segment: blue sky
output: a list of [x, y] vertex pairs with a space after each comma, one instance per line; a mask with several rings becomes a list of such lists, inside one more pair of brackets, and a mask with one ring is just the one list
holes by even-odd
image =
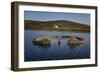
[[81, 23], [86, 23], [84, 24], [90, 25], [90, 14], [80, 13], [69, 13], [55, 12], [48, 12], [34, 11], [24, 11], [24, 20], [32, 20], [45, 21], [59, 20], [68, 20]]

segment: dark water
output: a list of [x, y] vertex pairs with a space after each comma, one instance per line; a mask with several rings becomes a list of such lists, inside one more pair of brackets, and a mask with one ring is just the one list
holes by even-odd
[[[25, 39], [24, 46], [24, 61], [37, 61], [52, 60], [62, 60], [67, 59], [65, 60], [70, 59], [85, 59], [90, 58], [90, 34], [88, 33], [83, 33], [67, 32], [53, 32], [41, 31], [29, 30], [25, 30], [24, 35], [24, 41]], [[69, 36], [74, 36], [72, 35], [77, 36], [83, 38], [84, 38], [85, 42], [84, 44], [78, 45], [74, 47], [68, 46], [68, 44], [67, 43], [69, 38], [63, 38], [62, 37], [61, 42], [59, 46], [57, 38], [55, 38], [53, 37], [58, 35], [57, 34]], [[51, 46], [47, 47], [43, 47], [36, 45], [33, 44], [32, 41], [34, 38], [41, 36], [43, 36], [44, 35], [48, 35], [52, 37], [51, 42]]]

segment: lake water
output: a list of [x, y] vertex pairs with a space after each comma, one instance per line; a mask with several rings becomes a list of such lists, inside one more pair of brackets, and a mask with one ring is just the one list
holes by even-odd
[[[61, 60], [76, 59], [85, 59], [90, 58], [90, 34], [88, 33], [83, 33], [67, 32], [57, 32], [41, 31], [29, 30], [25, 30], [24, 33], [24, 41], [25, 39], [24, 46], [24, 61], [38, 61], [53, 60]], [[85, 41], [85, 43], [80, 45], [78, 45], [74, 47], [68, 46], [68, 39], [70, 38], [65, 37], [67, 38], [62, 38], [61, 41], [60, 46], [58, 43], [58, 39], [53, 36], [57, 36], [59, 33], [59, 35], [72, 36], [77, 36], [83, 38]], [[51, 46], [47, 47], [43, 47], [33, 44], [32, 41], [33, 39], [39, 37], [39, 36], [43, 36], [45, 35], [49, 35], [51, 38], [52, 36], [51, 41]]]

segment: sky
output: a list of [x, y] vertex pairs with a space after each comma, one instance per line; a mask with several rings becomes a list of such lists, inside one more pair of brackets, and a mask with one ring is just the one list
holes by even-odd
[[24, 11], [24, 20], [33, 20], [42, 21], [46, 21], [59, 20], [67, 20], [76, 22], [80, 23], [84, 23], [85, 24], [90, 25], [90, 14], [80, 13], [69, 13], [65, 12], [67, 13], [59, 12], [49, 12], [35, 11]]

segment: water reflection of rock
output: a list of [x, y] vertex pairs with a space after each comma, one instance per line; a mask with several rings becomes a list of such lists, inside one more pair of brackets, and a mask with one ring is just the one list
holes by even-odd
[[42, 45], [34, 44], [41, 48], [50, 48], [52, 46], [50, 45]]
[[74, 48], [79, 46], [85, 43], [84, 39], [79, 37], [73, 36], [71, 37], [70, 37], [68, 41], [68, 45], [70, 48]]
[[[81, 45], [82, 45], [82, 43], [80, 44], [69, 44], [67, 45], [71, 48], [75, 48]], [[83, 42], [83, 44], [84, 44], [84, 43]]]

